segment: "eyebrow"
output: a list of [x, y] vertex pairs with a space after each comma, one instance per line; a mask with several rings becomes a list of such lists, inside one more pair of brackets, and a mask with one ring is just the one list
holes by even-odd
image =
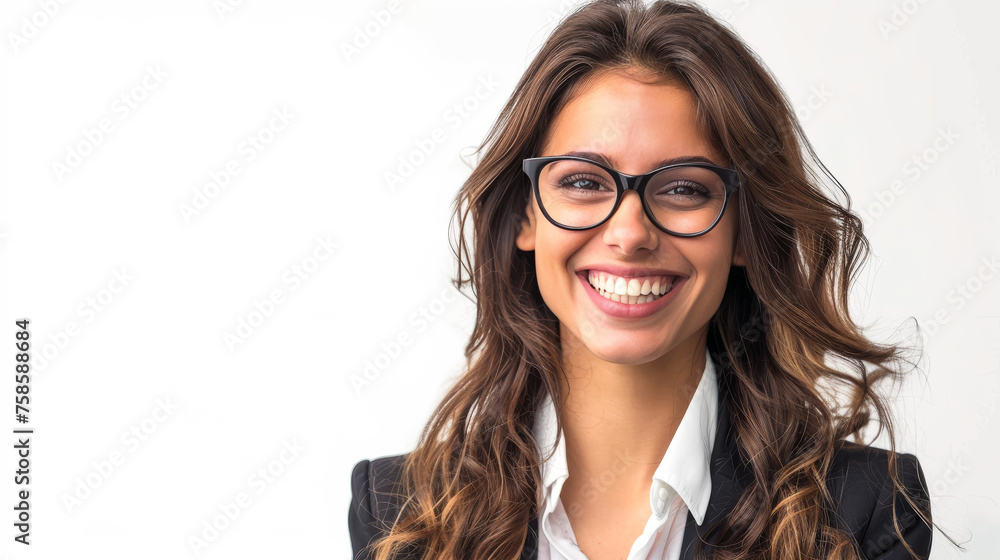
[[[680, 156], [673, 158], [665, 159], [658, 162], [654, 165], [652, 169], [658, 169], [670, 165], [689, 163], [706, 163], [712, 165], [718, 166], [721, 165], [703, 156]], [[617, 165], [601, 154], [593, 152], [583, 151], [571, 151], [562, 155], [581, 157], [596, 161], [610, 167], [617, 169]]]

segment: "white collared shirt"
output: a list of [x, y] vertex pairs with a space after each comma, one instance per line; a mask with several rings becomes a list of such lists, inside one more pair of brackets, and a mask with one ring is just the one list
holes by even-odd
[[[651, 480], [650, 489], [651, 514], [642, 533], [635, 540], [626, 560], [678, 560], [689, 510], [699, 526], [703, 523], [711, 492], [710, 462], [717, 426], [718, 390], [715, 368], [707, 348], [705, 367], [697, 388], [667, 449]], [[578, 545], [560, 496], [562, 487], [568, 476], [564, 436], [551, 458], [542, 465], [542, 477], [545, 489], [545, 500], [542, 506], [538, 538], [538, 560], [588, 560]], [[551, 397], [547, 397], [539, 412], [534, 430], [543, 459], [551, 450], [556, 438], [555, 410]]]

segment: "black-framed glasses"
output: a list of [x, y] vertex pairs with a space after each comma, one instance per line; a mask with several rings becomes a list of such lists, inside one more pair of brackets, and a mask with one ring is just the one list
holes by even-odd
[[695, 237], [709, 232], [721, 219], [732, 193], [739, 184], [739, 174], [734, 170], [700, 162], [683, 163], [665, 166], [642, 175], [629, 175], [588, 159], [575, 156], [551, 156], [523, 159], [523, 171], [530, 178], [535, 197], [541, 211], [552, 224], [567, 230], [584, 230], [596, 227], [607, 221], [617, 210], [626, 191], [635, 189], [649, 220], [661, 230], [674, 236]]

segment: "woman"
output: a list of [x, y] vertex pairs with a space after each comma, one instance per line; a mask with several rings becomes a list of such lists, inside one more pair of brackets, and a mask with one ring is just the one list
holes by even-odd
[[846, 195], [814, 155], [785, 96], [755, 56], [736, 36], [695, 5], [674, 2], [602, 1], [584, 6], [561, 22], [528, 68], [482, 147], [481, 160], [456, 199], [458, 285], [472, 284], [478, 315], [467, 352], [468, 371], [445, 396], [412, 453], [356, 464], [349, 523], [356, 558], [514, 559], [647, 558], [927, 558], [932, 540], [928, 494], [917, 458], [847, 441], [860, 436], [873, 412], [894, 447], [886, 403], [872, 390], [879, 380], [902, 376], [903, 348], [871, 343], [848, 315], [849, 282], [868, 252], [859, 218], [825, 194], [806, 156]]

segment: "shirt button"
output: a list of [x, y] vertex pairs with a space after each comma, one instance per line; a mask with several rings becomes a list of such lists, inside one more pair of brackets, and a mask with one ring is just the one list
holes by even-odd
[[664, 484], [657, 481], [651, 488], [651, 502], [652, 510], [657, 519], [662, 519], [665, 515], [667, 506], [668, 494], [668, 490]]

